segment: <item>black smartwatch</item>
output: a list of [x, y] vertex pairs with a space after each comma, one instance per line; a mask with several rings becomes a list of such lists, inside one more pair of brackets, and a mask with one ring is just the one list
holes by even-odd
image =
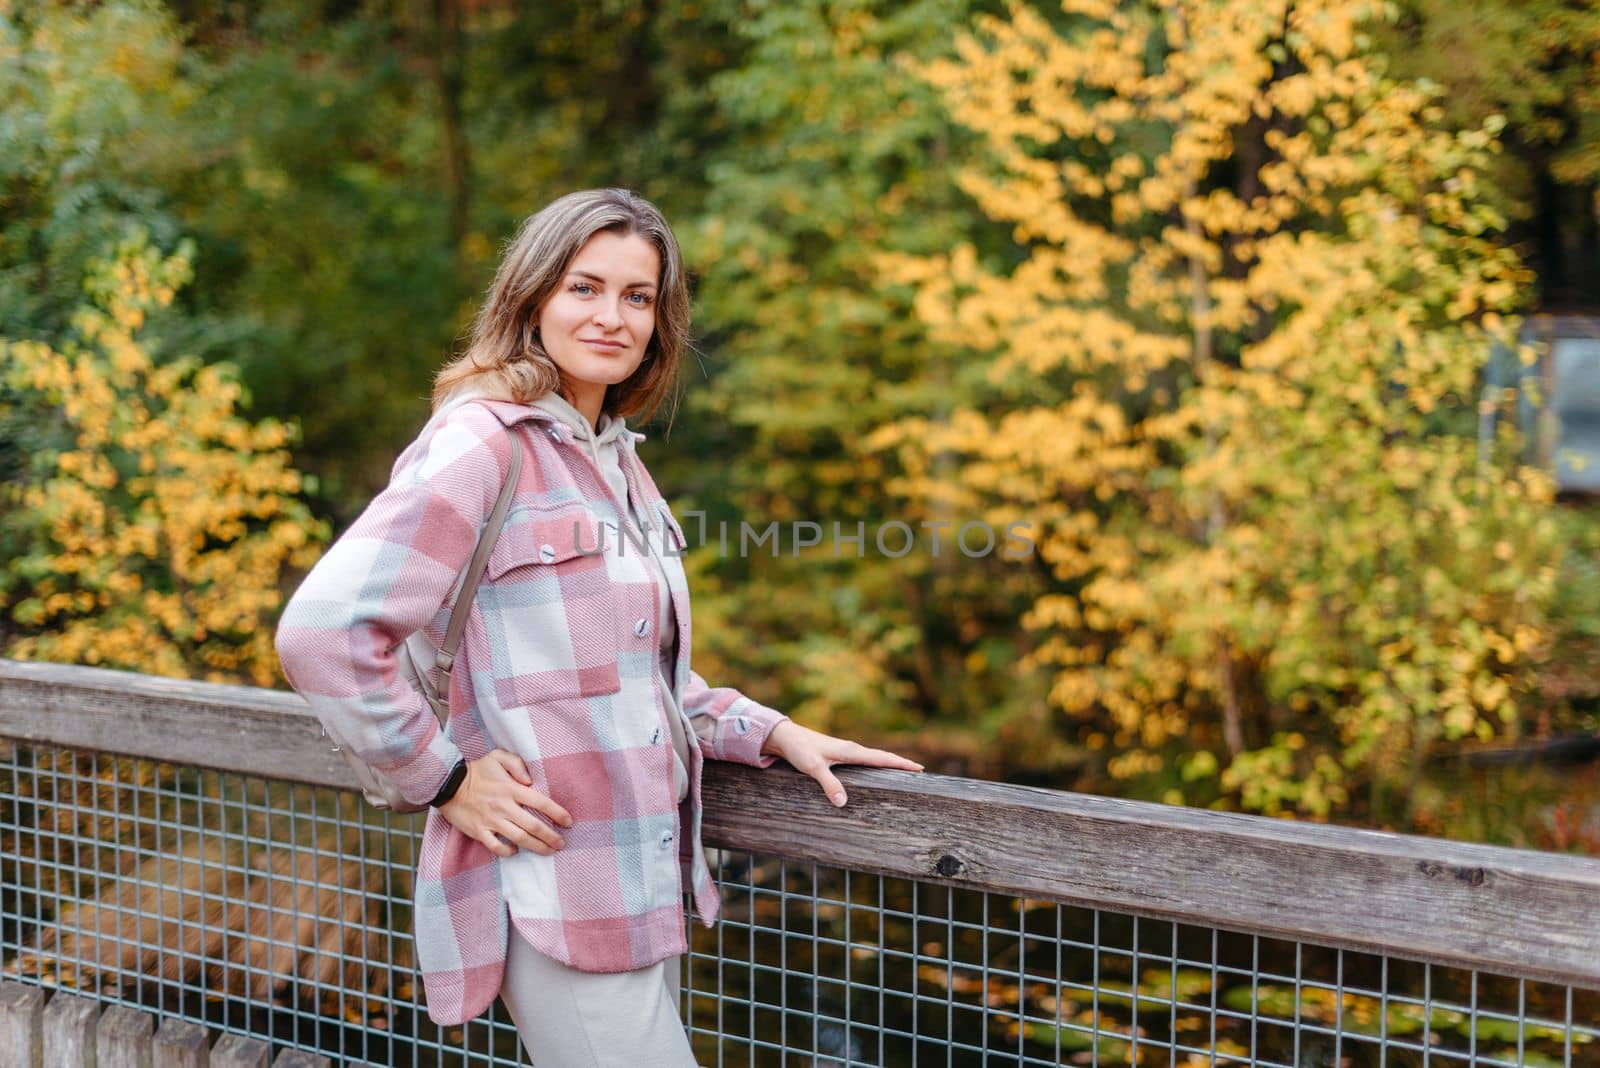
[[436, 795], [429, 803], [430, 807], [436, 808], [452, 799], [464, 781], [467, 773], [467, 761], [461, 757], [454, 766]]

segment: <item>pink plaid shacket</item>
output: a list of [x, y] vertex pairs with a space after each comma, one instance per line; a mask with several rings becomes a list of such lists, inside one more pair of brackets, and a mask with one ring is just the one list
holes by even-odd
[[[784, 715], [729, 688], [712, 688], [690, 668], [691, 609], [684, 570], [677, 555], [662, 554], [680, 637], [672, 684], [692, 728], [687, 844], [674, 791], [667, 704], [658, 690], [657, 578], [633, 543], [620, 552], [594, 551], [630, 521], [589, 453], [556, 418], [527, 405], [473, 398], [442, 408], [397, 459], [390, 482], [324, 555], [286, 606], [275, 641], [287, 677], [329, 729], [420, 804], [434, 796], [459, 755], [472, 760], [501, 747], [523, 756], [536, 786], [572, 813], [563, 848], [548, 858], [524, 849], [503, 860], [429, 809], [414, 887], [414, 934], [429, 1016], [438, 1024], [460, 1024], [486, 1010], [500, 990], [510, 921], [541, 952], [584, 971], [629, 971], [686, 951], [680, 854], [687, 853], [696, 912], [710, 926], [719, 904], [701, 843], [701, 773], [704, 756], [767, 767], [761, 744]], [[449, 725], [445, 729], [397, 671], [392, 646], [421, 626], [442, 641], [449, 596], [508, 472], [511, 440], [503, 428], [514, 428], [525, 459], [513, 502], [472, 609], [451, 683]], [[634, 450], [642, 435], [626, 429], [617, 442], [629, 492], [651, 535], [682, 550], [684, 533]]]

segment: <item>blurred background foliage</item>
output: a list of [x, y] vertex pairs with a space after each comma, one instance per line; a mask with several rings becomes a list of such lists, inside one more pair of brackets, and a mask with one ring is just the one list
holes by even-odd
[[[650, 426], [645, 456], [680, 513], [703, 513], [705, 545], [689, 558], [701, 619], [697, 667], [817, 726], [917, 751], [938, 770], [1600, 853], [1600, 789], [1593, 763], [1552, 773], [1507, 762], [1503, 750], [1600, 730], [1600, 537], [1591, 503], [1558, 500], [1508, 437], [1483, 455], [1474, 436], [1482, 363], [1523, 313], [1600, 311], [1600, 5], [1559, 0], [1239, 0], [1040, 4], [929, 0], [612, 0], [580, 5], [478, 0], [0, 2], [0, 494], [0, 648], [6, 653], [261, 683], [274, 678], [260, 638], [311, 556], [361, 509], [426, 415], [431, 373], [458, 345], [505, 242], [523, 216], [575, 187], [629, 185], [672, 219], [693, 271], [696, 346], [679, 403]], [[1030, 523], [1034, 553], [964, 555], [954, 535], [968, 521]], [[781, 529], [779, 546], [737, 553], [739, 522]], [[880, 552], [873, 534], [894, 520], [916, 531], [912, 552]], [[820, 545], [794, 546], [795, 521], [820, 523]]]

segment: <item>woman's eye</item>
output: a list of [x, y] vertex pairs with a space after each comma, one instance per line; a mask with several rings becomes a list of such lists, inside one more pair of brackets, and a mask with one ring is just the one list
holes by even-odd
[[573, 291], [585, 295], [593, 289], [588, 283], [575, 283], [573, 287]]
[[647, 294], [641, 293], [630, 294], [630, 299], [637, 298], [633, 301], [638, 306], [647, 306], [650, 302], [650, 298]]

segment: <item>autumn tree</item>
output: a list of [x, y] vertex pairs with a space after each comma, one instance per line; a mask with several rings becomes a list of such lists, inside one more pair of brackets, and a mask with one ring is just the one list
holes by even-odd
[[[925, 257], [884, 255], [881, 269], [916, 289], [918, 314], [938, 338], [984, 353], [988, 391], [944, 420], [902, 419], [876, 436], [909, 467], [902, 489], [1043, 522], [1054, 585], [1025, 618], [1043, 642], [1030, 659], [1054, 673], [1051, 700], [1071, 733], [1104, 752], [1113, 777], [1166, 786], [1170, 799], [1224, 797], [1258, 810], [1330, 813], [1366, 784], [1381, 819], [1388, 783], [1406, 783], [1439, 740], [1515, 734], [1519, 694], [1543, 646], [1559, 544], [1547, 510], [1549, 482], [1470, 438], [1481, 364], [1528, 280], [1515, 255], [1493, 239], [1505, 221], [1484, 199], [1480, 178], [1497, 148], [1498, 118], [1461, 133], [1442, 128], [1436, 90], [1387, 77], [1367, 35], [1382, 6], [1353, 0], [1069, 0], [1053, 15], [1016, 2], [961, 37], [957, 57], [921, 67], [961, 123], [984, 135], [988, 157], [963, 169], [961, 183], [989, 217], [1009, 223], [1024, 253], [1014, 267], [987, 261], [968, 246]], [[936, 473], [955, 457], [957, 479]]]
[[290, 427], [272, 420], [252, 423], [237, 413], [242, 389], [230, 369], [181, 357], [156, 361], [142, 335], [146, 322], [168, 308], [191, 272], [188, 250], [165, 257], [139, 237], [124, 242], [113, 258], [91, 264], [87, 302], [73, 318], [71, 336], [57, 343], [0, 337], [0, 425], [34, 428], [25, 456], [13, 438], [0, 530], [7, 551], [0, 575], [0, 633], [5, 656], [122, 668], [163, 675], [273, 685], [278, 673], [271, 637], [286, 570], [311, 565], [327, 532], [301, 499], [304, 480], [289, 464]]
[[[977, 139], [953, 125], [909, 64], [946, 52], [950, 27], [970, 16], [968, 1], [798, 0], [781, 4], [714, 3], [703, 10], [736, 28], [744, 54], [705, 84], [705, 105], [722, 137], [706, 148], [709, 183], [675, 222], [697, 282], [695, 314], [703, 354], [689, 369], [682, 410], [663, 448], [664, 484], [708, 518], [708, 546], [692, 555], [703, 644], [695, 651], [761, 691], [763, 698], [818, 725], [870, 732], [916, 729], [927, 751], [987, 755], [1028, 771], [1059, 770], [1058, 737], [1029, 716], [1044, 705], [1042, 684], [1030, 690], [1016, 674], [1015, 620], [1040, 589], [1037, 562], [964, 556], [955, 542], [960, 516], [888, 493], [889, 459], [866, 444], [873, 428], [909, 415], [944, 412], [967, 389], [973, 370], [953, 347], [935, 343], [911, 311], [908, 294], [877, 274], [872, 254], [887, 247], [924, 255], [965, 237], [1001, 250], [1007, 237], [978, 214], [955, 186], [946, 161]], [[718, 523], [777, 523], [785, 539], [777, 553], [719, 546]], [[800, 548], [789, 537], [808, 521], [818, 522], [818, 545]]]

